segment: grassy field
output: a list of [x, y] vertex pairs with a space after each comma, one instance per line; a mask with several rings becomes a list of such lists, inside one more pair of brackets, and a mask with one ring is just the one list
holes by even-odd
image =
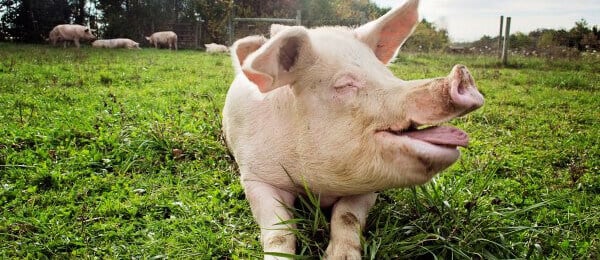
[[[110, 259], [143, 258], [243, 259], [261, 257], [259, 230], [252, 217], [234, 165], [221, 141], [220, 112], [228, 86], [233, 77], [229, 56], [187, 50], [177, 51], [146, 49], [140, 51], [54, 48], [38, 45], [0, 44], [0, 258], [106, 258]], [[459, 258], [558, 258], [599, 259], [600, 252], [600, 59], [589, 57], [573, 61], [513, 58], [509, 67], [501, 67], [491, 57], [403, 54], [390, 68], [403, 80], [445, 76], [456, 62], [469, 66], [487, 102], [480, 110], [452, 122], [470, 133], [471, 143], [457, 163], [424, 187], [390, 190], [382, 193], [370, 215], [365, 232], [364, 258]], [[298, 254], [309, 257], [321, 255], [328, 239], [327, 213], [311, 207], [310, 198], [297, 202]]]

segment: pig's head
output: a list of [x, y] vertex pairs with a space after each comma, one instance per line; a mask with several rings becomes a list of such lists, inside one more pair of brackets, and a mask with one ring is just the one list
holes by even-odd
[[[273, 98], [287, 103], [277, 105], [279, 109], [289, 109], [290, 139], [298, 157], [294, 159], [308, 173], [317, 173], [340, 177], [349, 192], [358, 193], [424, 183], [457, 160], [459, 153], [457, 146], [467, 146], [468, 138], [466, 133], [454, 127], [440, 125], [451, 119], [465, 114], [483, 105], [483, 97], [477, 90], [473, 79], [465, 66], [455, 65], [447, 76], [442, 78], [407, 81], [395, 77], [386, 66], [396, 55], [400, 47], [413, 31], [418, 21], [418, 0], [409, 0], [402, 6], [374, 21], [355, 29], [339, 27], [328, 27], [309, 29], [300, 26], [286, 27], [279, 25], [271, 30], [271, 38], [252, 37], [240, 40], [234, 46], [234, 53], [243, 73], [266, 96], [291, 96], [291, 98]], [[335, 187], [341, 194], [345, 187]]]
[[85, 28], [83, 32], [83, 37], [81, 38], [88, 41], [92, 41], [96, 40], [96, 36], [93, 33], [95, 30], [87, 28]]

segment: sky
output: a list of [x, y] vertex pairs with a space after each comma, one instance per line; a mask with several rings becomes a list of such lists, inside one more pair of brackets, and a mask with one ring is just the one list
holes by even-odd
[[[510, 33], [521, 32], [526, 34], [539, 28], [558, 29], [571, 29], [577, 20], [585, 19], [590, 26], [596, 25], [600, 26], [600, 0], [470, 0], [421, 0], [419, 9], [421, 18], [431, 21], [439, 27], [447, 29], [451, 40], [456, 42], [477, 40], [484, 35], [497, 36], [499, 32], [500, 16], [511, 17]], [[370, 0], [381, 7], [395, 7], [405, 2], [404, 0]]]

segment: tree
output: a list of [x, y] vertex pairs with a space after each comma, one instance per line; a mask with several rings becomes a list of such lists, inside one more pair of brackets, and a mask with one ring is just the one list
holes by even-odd
[[76, 24], [81, 24], [83, 25], [86, 21], [86, 12], [85, 8], [86, 2], [85, 0], [72, 0], [71, 7], [71, 12], [73, 16], [75, 25]]
[[43, 37], [47, 37], [47, 33], [51, 30], [54, 25], [68, 22], [71, 14], [67, 0], [58, 1], [44, 0], [23, 0], [21, 1], [3, 1], [9, 7], [6, 14], [3, 17], [3, 22], [9, 25], [8, 31], [10, 35], [14, 40], [24, 42], [39, 42], [43, 41]]
[[535, 48], [535, 44], [531, 38], [527, 35], [521, 32], [517, 32], [511, 35], [510, 36], [510, 47], [514, 49], [529, 50]]
[[299, 7], [296, 1], [288, 0], [264, 0], [260, 1], [250, 0], [235, 0], [235, 6], [236, 10], [235, 12], [237, 17], [293, 17], [296, 15], [296, 11]]
[[572, 28], [569, 32], [569, 47], [574, 47], [581, 51], [584, 50], [584, 46], [581, 41], [582, 41], [585, 35], [591, 32], [591, 31], [586, 20], [582, 19], [579, 21], [575, 22], [575, 27]]
[[[378, 17], [388, 10], [378, 7], [367, 0], [264, 0], [260, 1], [250, 0], [0, 0], [0, 39], [13, 39], [26, 42], [41, 42], [55, 25], [66, 23], [88, 24], [97, 31], [99, 38], [125, 37], [144, 42], [143, 36], [158, 30], [173, 29], [172, 25], [179, 23], [196, 23], [200, 18], [205, 22], [201, 23], [204, 42], [224, 42], [227, 38], [227, 26], [232, 14], [238, 17], [278, 17], [295, 18], [297, 9], [302, 11], [303, 24], [309, 27], [325, 25], [357, 25]], [[253, 26], [261, 28], [264, 33], [268, 32], [268, 23]]]
[[335, 0], [331, 1], [321, 0], [303, 0], [301, 5], [303, 18], [303, 24], [310, 27], [329, 25], [337, 25], [356, 26], [377, 18], [388, 11], [389, 9], [379, 7], [369, 1], [363, 0]]
[[12, 39], [11, 30], [13, 26], [12, 21], [14, 21], [14, 17], [12, 17], [16, 14], [12, 10], [15, 6], [14, 2], [10, 0], [0, 0], [0, 40], [4, 41], [5, 40]]
[[[232, 15], [236, 17], [249, 17], [253, 18], [258, 17], [270, 17], [291, 18], [295, 18], [297, 9], [299, 9], [297, 1], [287, 0], [265, 0], [261, 1], [247, 0], [236, 0], [233, 4], [234, 11]], [[265, 34], [269, 31], [270, 23], [260, 22], [240, 22], [235, 24], [236, 37], [240, 37], [253, 34]]]
[[423, 19], [417, 26], [411, 37], [407, 40], [403, 47], [404, 50], [411, 51], [440, 51], [446, 48], [450, 42], [447, 31], [444, 29], [437, 29], [434, 24]]
[[327, 0], [302, 0], [302, 21], [305, 26], [312, 27], [323, 25], [331, 25], [336, 24], [337, 21], [332, 3]]
[[[262, 1], [246, 0], [235, 0], [235, 17], [275, 17], [294, 18], [298, 9], [302, 14], [302, 25], [310, 27], [329, 25], [337, 25], [356, 26], [378, 17], [389, 9], [382, 9], [366, 0], [303, 0], [299, 1], [287, 0], [266, 0]], [[244, 24], [239, 24], [236, 33], [245, 30], [242, 34], [255, 33], [261, 33], [266, 34], [269, 30], [270, 23], [253, 23], [245, 25], [253, 29], [244, 28]]]
[[586, 34], [585, 34], [580, 42], [584, 50], [593, 50], [600, 49], [600, 42], [598, 37], [597, 34], [593, 33], [594, 32], [590, 32]]
[[498, 36], [494, 37], [488, 36], [489, 35], [485, 35], [478, 40], [470, 44], [472, 48], [473, 47], [474, 47], [478, 49], [483, 49], [488, 50], [497, 49], [498, 41]]
[[[143, 36], [148, 35], [156, 31], [165, 30], [173, 30], [173, 25], [180, 22], [196, 22], [199, 9], [199, 3], [207, 1], [189, 0], [147, 0], [143, 1], [135, 0], [96, 0], [96, 7], [102, 12], [99, 15], [99, 22], [105, 26], [100, 31], [101, 36], [107, 38], [125, 37], [133, 39], [137, 41], [144, 41]], [[222, 1], [210, 1], [217, 3]]]
[[22, 42], [42, 42], [52, 28], [57, 24], [70, 23], [77, 22], [75, 23], [85, 24], [87, 18], [85, 10], [85, 0], [0, 0], [0, 10], [3, 14], [1, 20], [3, 38], [10, 38]]
[[541, 34], [537, 40], [537, 44], [536, 44], [538, 49], [548, 48], [554, 46], [558, 46], [557, 41], [554, 36], [555, 36], [555, 31], [553, 30], [545, 30], [541, 32]]
[[228, 39], [227, 34], [227, 27], [233, 6], [233, 0], [227, 0], [214, 1], [209, 0], [197, 0], [195, 3], [195, 13], [204, 20], [202, 27], [204, 42], [208, 43], [211, 42], [225, 43]]

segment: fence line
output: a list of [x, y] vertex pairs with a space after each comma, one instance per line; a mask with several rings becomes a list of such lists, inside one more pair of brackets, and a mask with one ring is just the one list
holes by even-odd
[[258, 23], [256, 22], [267, 23], [291, 23], [297, 25], [301, 25], [302, 18], [301, 15], [301, 11], [297, 10], [295, 19], [285, 18], [247, 18], [235, 17], [232, 14], [232, 20], [231, 18], [228, 27], [228, 44], [231, 45], [233, 44], [235, 33], [235, 27], [238, 22], [253, 22]]

